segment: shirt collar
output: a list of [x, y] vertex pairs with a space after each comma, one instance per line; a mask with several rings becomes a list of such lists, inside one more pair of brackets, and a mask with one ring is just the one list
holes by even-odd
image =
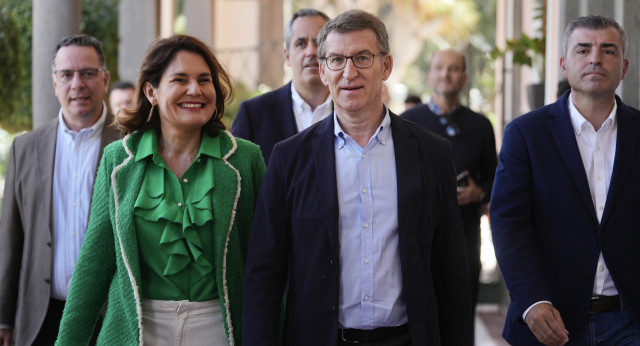
[[[141, 160], [149, 156], [153, 156], [154, 160], [159, 159], [158, 144], [157, 146], [158, 136], [158, 129], [152, 129], [144, 132], [142, 135], [136, 156], [135, 161]], [[211, 137], [203, 131], [201, 143], [197, 157], [199, 158], [202, 155], [206, 155], [211, 157], [220, 159], [222, 156], [220, 146], [220, 136]]]
[[[573, 102], [572, 97], [572, 93], [570, 93], [568, 100], [569, 108], [569, 112], [573, 128], [578, 137], [587, 125], [593, 128], [586, 118], [578, 111]], [[607, 119], [603, 122], [602, 128], [608, 128], [606, 127], [614, 128], [617, 124], [615, 115], [617, 111], [617, 101], [616, 101]]]
[[[311, 106], [308, 105], [302, 98], [295, 88], [293, 83], [291, 83], [291, 88], [293, 107], [300, 110], [304, 110], [309, 109], [307, 110], [312, 111]], [[331, 103], [331, 96], [329, 93], [326, 99], [322, 104], [317, 107], [317, 109], [321, 109], [325, 107], [329, 104]]]
[[[377, 139], [380, 144], [387, 144], [389, 136], [391, 136], [390, 125], [390, 116], [388, 107], [384, 104], [385, 115], [380, 125], [377, 130], [372, 137]], [[335, 111], [333, 112], [334, 126], [334, 134], [338, 142], [339, 149], [344, 146], [346, 139], [351, 137], [343, 131], [338, 121], [337, 115]]]
[[102, 113], [99, 119], [90, 127], [82, 129], [78, 131], [71, 130], [67, 125], [65, 120], [64, 120], [62, 107], [60, 108], [58, 116], [59, 127], [63, 134], [67, 134], [75, 137], [77, 134], [86, 132], [91, 134], [90, 137], [96, 136], [100, 136], [106, 120], [107, 112], [107, 108], [105, 102], [103, 101]]
[[[446, 113], [444, 111], [431, 100], [430, 100], [428, 104], [428, 106], [433, 113], [439, 116], [444, 114]], [[451, 113], [453, 113], [460, 108], [460, 104], [459, 103], [449, 109], [451, 110], [445, 114], [453, 114]]]

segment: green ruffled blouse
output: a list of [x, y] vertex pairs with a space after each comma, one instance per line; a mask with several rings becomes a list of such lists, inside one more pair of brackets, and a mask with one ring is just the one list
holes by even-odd
[[133, 210], [138, 239], [141, 262], [142, 292], [144, 298], [159, 300], [178, 300], [203, 301], [218, 298], [214, 270], [215, 263], [214, 252], [213, 222], [214, 214], [212, 196], [214, 185], [214, 172], [212, 158], [221, 158], [219, 138], [203, 134], [200, 148], [197, 157], [184, 174], [181, 180], [168, 168], [158, 151], [158, 135], [156, 129], [143, 133], [135, 161], [147, 160], [144, 178]]

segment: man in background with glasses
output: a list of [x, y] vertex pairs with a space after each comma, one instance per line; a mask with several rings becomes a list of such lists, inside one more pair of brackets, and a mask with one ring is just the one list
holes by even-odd
[[497, 164], [495, 137], [491, 122], [485, 117], [460, 104], [460, 94], [467, 81], [465, 56], [451, 48], [437, 52], [432, 56], [427, 76], [427, 81], [432, 91], [431, 102], [406, 111], [401, 117], [421, 125], [449, 140], [453, 147], [456, 171], [459, 176], [457, 197], [463, 222], [467, 252], [474, 310], [477, 302], [481, 266], [480, 255], [480, 220], [489, 202]]
[[328, 89], [323, 84], [320, 79], [315, 38], [322, 27], [330, 18], [324, 13], [314, 9], [301, 9], [296, 12], [286, 26], [285, 31], [285, 45], [284, 54], [287, 65], [292, 69], [292, 81], [278, 89], [242, 102], [232, 126], [232, 131], [235, 136], [249, 140], [259, 145], [267, 165], [274, 145], [278, 142], [292, 136], [324, 118], [330, 114], [332, 110], [331, 100]]
[[52, 72], [53, 87], [61, 108], [57, 118], [28, 133], [16, 138], [11, 148], [7, 168], [0, 226], [0, 345], [9, 346], [14, 339], [15, 345], [54, 345], [72, 274], [86, 229], [96, 169], [104, 146], [118, 138], [118, 132], [107, 125], [113, 121], [103, 100], [109, 81], [109, 74], [100, 42], [91, 36], [76, 35], [64, 38], [57, 46], [53, 57]]
[[283, 343], [289, 345], [469, 345], [473, 343], [471, 301], [463, 234], [456, 198], [456, 180], [451, 147], [447, 141], [389, 111], [382, 101], [382, 84], [392, 72], [393, 63], [385, 25], [380, 19], [366, 12], [356, 10], [343, 13], [325, 25], [317, 38], [321, 78], [330, 91], [335, 110], [331, 116], [293, 137], [276, 144], [257, 202], [246, 267], [243, 301], [243, 343], [250, 345], [271, 345], [276, 343], [282, 299], [286, 287], [287, 299], [284, 315]]

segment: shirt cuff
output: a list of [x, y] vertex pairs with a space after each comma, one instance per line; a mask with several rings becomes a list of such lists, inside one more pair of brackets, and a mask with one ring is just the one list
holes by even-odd
[[549, 301], [540, 301], [533, 304], [527, 309], [526, 309], [522, 315], [523, 320], [526, 324], [526, 316], [528, 313], [533, 307], [542, 303], [547, 303], [553, 306], [553, 304]]

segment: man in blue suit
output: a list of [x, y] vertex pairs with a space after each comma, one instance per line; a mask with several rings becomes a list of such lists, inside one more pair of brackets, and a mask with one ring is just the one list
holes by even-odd
[[640, 184], [640, 111], [626, 105], [614, 93], [627, 71], [630, 62], [625, 57], [627, 42], [625, 30], [613, 19], [600, 16], [589, 16], [575, 19], [567, 25], [563, 42], [564, 57], [560, 60], [561, 70], [572, 88], [558, 101], [515, 119], [506, 128], [496, 176], [490, 209], [495, 250], [511, 299], [503, 336], [510, 343], [516, 345], [640, 345], [640, 214], [637, 204]]
[[275, 345], [277, 339], [283, 294], [287, 294], [282, 340], [285, 345], [448, 345], [469, 345], [473, 343], [471, 298], [462, 227], [456, 196], [456, 179], [451, 145], [444, 139], [391, 113], [382, 102], [382, 84], [392, 72], [393, 59], [389, 52], [388, 36], [384, 23], [369, 13], [356, 10], [343, 13], [325, 25], [317, 38], [322, 80], [329, 87], [336, 111], [331, 116], [293, 137], [276, 144], [257, 203], [247, 261], [243, 299], [243, 343], [250, 345]]
[[241, 103], [237, 114], [232, 126], [232, 131], [235, 136], [249, 140], [259, 145], [263, 154], [265, 162], [268, 164], [274, 145], [278, 142], [294, 135], [329, 115], [332, 110], [332, 106], [328, 88], [320, 80], [315, 38], [322, 27], [330, 18], [324, 13], [314, 9], [301, 9], [296, 12], [286, 26], [285, 31], [285, 45], [284, 54], [287, 65], [292, 69], [292, 81], [280, 88]]

